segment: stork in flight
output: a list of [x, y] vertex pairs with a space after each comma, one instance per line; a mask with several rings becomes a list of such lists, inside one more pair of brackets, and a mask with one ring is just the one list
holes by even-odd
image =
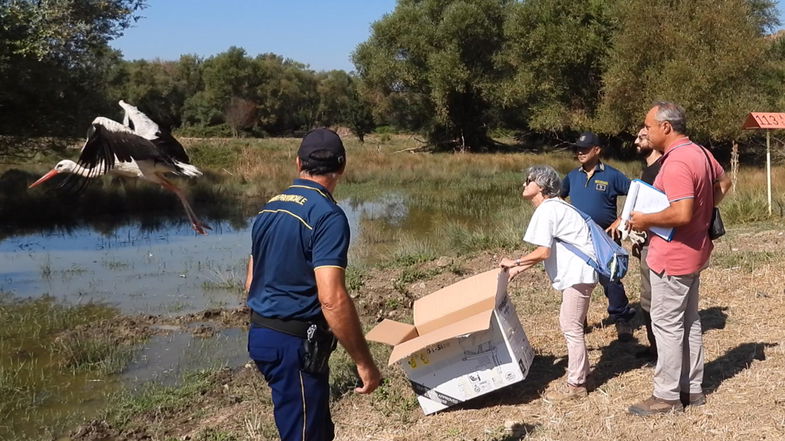
[[49, 172], [28, 187], [34, 187], [61, 173], [70, 174], [61, 186], [76, 186], [78, 191], [84, 188], [92, 178], [108, 174], [125, 177], [138, 178], [158, 184], [177, 195], [195, 231], [200, 234], [207, 234], [205, 229], [212, 229], [197, 218], [184, 193], [163, 175], [168, 173], [191, 177], [201, 176], [203, 172], [189, 163], [189, 159], [182, 145], [168, 132], [160, 130], [158, 125], [134, 106], [120, 100], [119, 104], [125, 111], [123, 124], [104, 117], [96, 117], [88, 131], [87, 139], [76, 162], [69, 160], [62, 160]]

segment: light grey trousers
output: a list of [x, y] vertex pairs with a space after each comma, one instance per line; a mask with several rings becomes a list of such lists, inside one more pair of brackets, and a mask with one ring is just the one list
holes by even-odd
[[659, 275], [651, 270], [650, 275], [652, 289], [651, 314], [654, 334], [657, 342], [658, 359], [654, 375], [654, 396], [667, 400], [679, 400], [680, 392], [701, 393], [704, 369], [704, 353], [700, 318], [698, 313], [700, 272], [682, 276]]

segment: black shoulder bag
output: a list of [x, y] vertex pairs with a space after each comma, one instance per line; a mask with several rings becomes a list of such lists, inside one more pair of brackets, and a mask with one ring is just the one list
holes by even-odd
[[719, 208], [714, 205], [714, 184], [715, 178], [713, 168], [707, 152], [705, 148], [701, 146], [699, 147], [706, 157], [711, 177], [711, 179], [712, 209], [713, 207], [712, 215], [708, 231], [710, 239], [715, 240], [724, 235], [726, 231], [720, 213]]

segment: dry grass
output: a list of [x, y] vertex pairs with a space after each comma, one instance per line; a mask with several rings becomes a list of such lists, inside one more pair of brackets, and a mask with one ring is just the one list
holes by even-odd
[[[579, 402], [552, 405], [539, 398], [544, 391], [563, 380], [567, 349], [558, 328], [559, 295], [552, 290], [540, 266], [521, 276], [511, 285], [510, 294], [537, 354], [527, 380], [431, 416], [423, 416], [407, 381], [397, 366], [383, 367], [386, 383], [370, 397], [349, 393], [350, 381], [341, 377], [343, 391], [337, 391], [333, 412], [338, 440], [541, 440], [785, 440], [785, 401], [780, 393], [785, 385], [785, 330], [780, 322], [785, 313], [783, 254], [778, 252], [785, 241], [782, 228], [757, 231], [736, 228], [719, 242], [714, 257], [726, 259], [727, 254], [771, 253], [774, 257], [759, 264], [709, 267], [702, 275], [701, 310], [706, 351], [706, 372], [704, 384], [709, 404], [677, 414], [643, 418], [627, 415], [626, 407], [651, 394], [653, 370], [633, 355], [643, 347], [636, 342], [616, 343], [614, 327], [604, 325], [606, 301], [597, 288], [589, 313], [591, 332], [587, 335], [594, 388], [586, 399]], [[228, 439], [276, 439], [268, 390], [251, 366], [223, 377], [185, 413], [167, 416], [143, 432], [129, 432], [136, 436], [145, 433], [153, 439], [206, 439], [207, 434], [224, 433]], [[473, 274], [493, 267], [502, 255], [484, 251], [474, 256], [437, 259], [401, 268], [372, 268], [363, 274], [364, 287], [354, 298], [364, 318], [371, 322], [386, 317], [409, 321], [404, 308], [388, 309], [383, 302], [396, 294], [391, 283], [409, 268], [418, 268], [431, 276], [406, 285], [410, 298], [417, 298], [462, 278], [459, 267]], [[633, 266], [625, 282], [632, 301], [637, 301], [637, 264]], [[371, 350], [383, 365], [390, 348], [375, 343]], [[334, 368], [344, 369], [348, 363], [343, 353], [333, 359]], [[644, 331], [640, 327], [634, 336], [644, 342]], [[131, 439], [120, 433], [111, 439]]]
[[[589, 315], [593, 331], [587, 335], [595, 387], [587, 399], [577, 403], [553, 405], [542, 402], [540, 393], [563, 380], [566, 347], [558, 329], [558, 296], [548, 285], [540, 269], [512, 285], [511, 294], [527, 333], [538, 354], [529, 377], [522, 383], [477, 399], [448, 411], [427, 417], [407, 411], [393, 418], [374, 409], [372, 398], [349, 396], [341, 402], [335, 413], [340, 439], [406, 440], [411, 439], [455, 440], [467, 439], [486, 440], [574, 440], [604, 439], [633, 440], [676, 440], [687, 439], [714, 440], [785, 439], [785, 401], [780, 394], [785, 382], [782, 373], [785, 368], [785, 331], [779, 318], [785, 316], [785, 274], [781, 269], [784, 258], [780, 255], [777, 259], [754, 267], [709, 268], [702, 275], [701, 306], [706, 352], [706, 370], [704, 386], [708, 394], [708, 405], [689, 409], [683, 414], [643, 418], [627, 415], [626, 407], [651, 394], [653, 370], [632, 355], [643, 347], [636, 343], [617, 343], [613, 326], [604, 326], [606, 300], [596, 290]], [[753, 233], [742, 231], [732, 232], [718, 243], [717, 258], [729, 253], [780, 250], [785, 237], [780, 229]], [[638, 297], [636, 266], [625, 281], [633, 301]], [[401, 389], [406, 387], [406, 382], [393, 372], [393, 379]], [[636, 337], [645, 342], [644, 330], [636, 330]]]

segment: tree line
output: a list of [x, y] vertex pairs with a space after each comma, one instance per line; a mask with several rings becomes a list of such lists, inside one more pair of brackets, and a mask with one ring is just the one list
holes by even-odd
[[352, 56], [357, 71], [313, 71], [306, 65], [272, 53], [251, 56], [237, 46], [208, 58], [185, 54], [175, 61], [127, 61], [108, 44], [139, 19], [146, 0], [4, 0], [0, 2], [0, 134], [24, 136], [81, 135], [95, 115], [116, 116], [119, 98], [135, 104], [166, 127], [196, 136], [275, 136], [297, 134], [316, 126], [346, 125], [361, 137], [380, 126], [422, 134], [433, 146], [476, 150], [495, 145], [491, 134], [498, 130], [533, 138], [567, 138], [587, 128], [613, 138], [636, 132], [644, 113], [655, 99], [677, 101], [687, 109], [690, 135], [707, 144], [725, 144], [751, 136], [739, 127], [749, 111], [775, 111], [785, 107], [785, 39], [771, 32], [779, 25], [773, 0], [399, 0], [394, 10], [373, 24], [370, 38], [358, 46]]

